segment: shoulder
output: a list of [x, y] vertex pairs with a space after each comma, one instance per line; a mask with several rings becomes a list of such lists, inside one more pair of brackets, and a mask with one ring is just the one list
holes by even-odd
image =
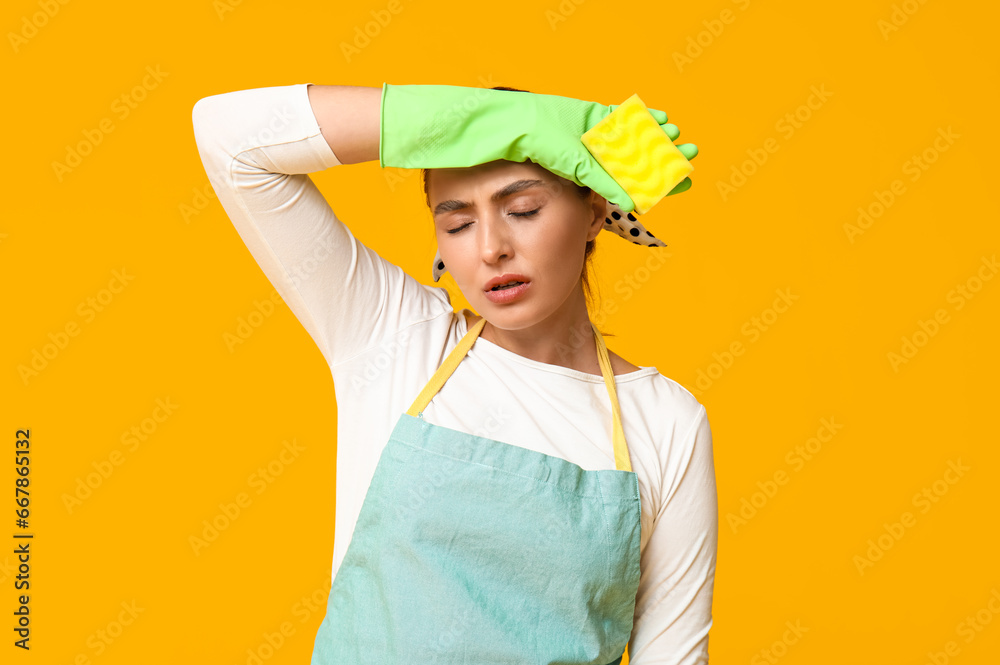
[[697, 421], [704, 417], [706, 408], [695, 394], [679, 382], [659, 372], [654, 376], [657, 396], [673, 409], [679, 415], [690, 421]]
[[669, 433], [670, 438], [688, 435], [697, 435], [697, 431], [707, 426], [708, 416], [706, 407], [694, 393], [678, 381], [658, 370], [634, 385], [631, 394], [636, 404], [649, 422], [655, 424], [651, 432], [657, 431]]
[[637, 371], [641, 368], [629, 362], [608, 348], [608, 354], [611, 361], [612, 369], [614, 374], [618, 375]]

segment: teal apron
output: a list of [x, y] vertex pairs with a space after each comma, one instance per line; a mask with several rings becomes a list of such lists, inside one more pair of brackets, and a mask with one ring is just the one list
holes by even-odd
[[603, 337], [593, 325], [600, 365], [612, 406], [615, 469], [587, 470], [568, 460], [424, 421], [422, 411], [472, 347], [486, 322], [484, 317], [460, 340], [407, 411], [399, 418], [379, 459], [345, 556], [332, 584], [326, 614], [316, 635], [311, 665], [421, 665], [427, 663], [475, 665], [619, 664], [631, 633], [640, 573], [640, 500], [637, 474], [631, 471], [612, 369]]

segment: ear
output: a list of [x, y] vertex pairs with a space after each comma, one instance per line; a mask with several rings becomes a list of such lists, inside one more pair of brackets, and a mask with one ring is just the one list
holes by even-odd
[[589, 225], [587, 240], [594, 240], [599, 234], [604, 227], [606, 219], [607, 201], [605, 197], [592, 190], [588, 202], [588, 209], [591, 213], [588, 217]]

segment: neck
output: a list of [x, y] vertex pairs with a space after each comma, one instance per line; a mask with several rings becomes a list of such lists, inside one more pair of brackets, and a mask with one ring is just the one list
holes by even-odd
[[515, 330], [496, 328], [488, 320], [479, 336], [507, 350], [535, 361], [564, 367], [591, 374], [601, 374], [594, 334], [581, 289], [549, 317], [529, 327]]

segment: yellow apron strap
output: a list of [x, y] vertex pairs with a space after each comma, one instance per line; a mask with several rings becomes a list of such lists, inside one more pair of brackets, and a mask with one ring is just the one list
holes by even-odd
[[598, 357], [611, 402], [613, 419], [613, 445], [616, 468], [620, 470], [631, 471], [630, 458], [623, 431], [621, 420], [620, 406], [617, 396], [614, 375], [607, 349], [602, 335], [595, 325], [591, 322], [592, 327], [597, 341]]
[[467, 352], [471, 348], [486, 322], [484, 316], [467, 332], [442, 363], [417, 397], [406, 413], [412, 416], [418, 416], [444, 384], [464, 358]]
[[[439, 367], [406, 412], [409, 415], [417, 417], [441, 388], [458, 366], [474, 343], [485, 325], [486, 318], [481, 319], [467, 332]], [[613, 445], [616, 468], [620, 470], [631, 471], [631, 464], [622, 426], [620, 408], [617, 396], [613, 371], [603, 337], [597, 328], [591, 323], [596, 339], [599, 362], [612, 405], [613, 425]]]

